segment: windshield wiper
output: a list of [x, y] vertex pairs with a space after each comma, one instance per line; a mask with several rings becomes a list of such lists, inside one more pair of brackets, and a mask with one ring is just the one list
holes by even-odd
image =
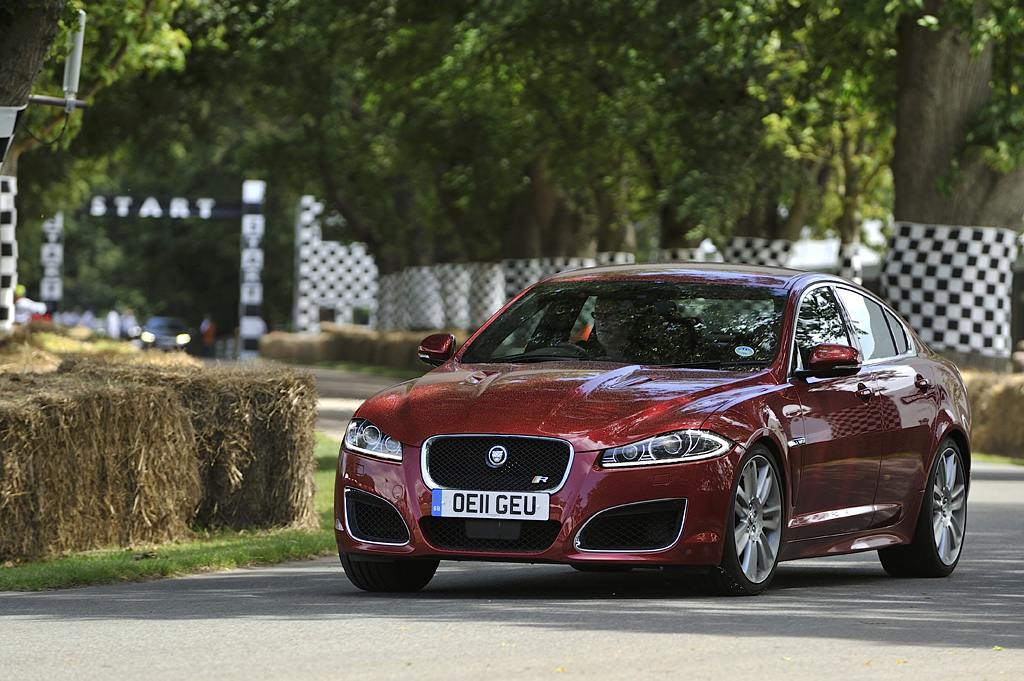
[[541, 355], [526, 353], [522, 354], [510, 355], [491, 358], [485, 361], [492, 363], [533, 363], [553, 361], [583, 361], [589, 359], [586, 357], [582, 357], [566, 355]]
[[654, 366], [669, 368], [702, 368], [719, 369], [723, 367], [743, 367], [762, 368], [767, 365], [764, 361], [758, 360], [717, 360], [713, 361], [705, 361], [665, 364], [659, 364]]

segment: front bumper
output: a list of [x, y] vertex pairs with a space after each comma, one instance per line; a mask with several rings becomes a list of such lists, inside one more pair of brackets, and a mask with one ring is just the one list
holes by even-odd
[[716, 459], [624, 469], [602, 469], [596, 464], [599, 452], [577, 452], [565, 483], [551, 495], [548, 521], [469, 520], [431, 516], [432, 490], [424, 483], [419, 463], [420, 450], [406, 446], [402, 463], [382, 461], [341, 449], [335, 489], [335, 532], [339, 552], [365, 556], [465, 560], [644, 565], [653, 567], [675, 565], [709, 566], [720, 563], [735, 468], [742, 453], [737, 447]]

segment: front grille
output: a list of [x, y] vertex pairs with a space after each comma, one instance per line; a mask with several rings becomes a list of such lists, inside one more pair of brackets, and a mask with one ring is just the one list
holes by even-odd
[[370, 494], [351, 489], [345, 489], [346, 516], [348, 531], [353, 538], [372, 543], [403, 544], [408, 543], [410, 539], [409, 531], [401, 515], [395, 507], [385, 500]]
[[[468, 436], [440, 436], [429, 439], [424, 445], [425, 469], [432, 487], [485, 491], [519, 491], [544, 492], [558, 489], [566, 475], [572, 458], [572, 449], [568, 442], [556, 439], [518, 436], [472, 435]], [[502, 447], [508, 452], [507, 461], [502, 465], [495, 467], [488, 465], [489, 453], [494, 447]]]
[[531, 553], [539, 553], [550, 547], [557, 537], [561, 529], [561, 523], [553, 520], [540, 521], [481, 520], [456, 518], [426, 517], [421, 520], [421, 527], [428, 541], [434, 546], [441, 550]]
[[588, 521], [577, 536], [576, 548], [583, 551], [606, 551], [627, 552], [652, 551], [666, 548], [674, 544], [681, 532], [685, 509], [685, 499], [672, 499], [628, 505], [608, 510], [598, 514]]

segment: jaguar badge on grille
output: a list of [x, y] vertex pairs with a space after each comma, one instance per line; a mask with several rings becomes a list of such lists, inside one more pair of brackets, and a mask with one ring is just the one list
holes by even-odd
[[488, 450], [486, 461], [487, 465], [492, 468], [500, 468], [508, 461], [508, 452], [506, 448], [500, 445], [495, 445]]

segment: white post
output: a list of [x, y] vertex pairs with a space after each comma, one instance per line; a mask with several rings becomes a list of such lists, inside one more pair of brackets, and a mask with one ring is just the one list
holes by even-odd
[[15, 199], [17, 192], [17, 179], [12, 176], [0, 176], [0, 331], [7, 331], [12, 328], [15, 316], [14, 294], [17, 283], [17, 244], [15, 236], [15, 229], [17, 218]]
[[40, 283], [40, 300], [49, 304], [49, 310], [52, 312], [59, 309], [62, 298], [63, 236], [64, 218], [63, 212], [59, 212], [52, 218], [43, 222], [43, 229], [45, 240], [41, 247], [40, 259], [43, 269], [43, 276]]
[[251, 359], [259, 357], [259, 341], [266, 329], [261, 310], [263, 298], [263, 291], [261, 277], [264, 259], [262, 240], [265, 230], [265, 220], [263, 211], [266, 183], [260, 180], [247, 180], [243, 182], [242, 195], [241, 270], [239, 316], [239, 344], [238, 355], [239, 359]]

